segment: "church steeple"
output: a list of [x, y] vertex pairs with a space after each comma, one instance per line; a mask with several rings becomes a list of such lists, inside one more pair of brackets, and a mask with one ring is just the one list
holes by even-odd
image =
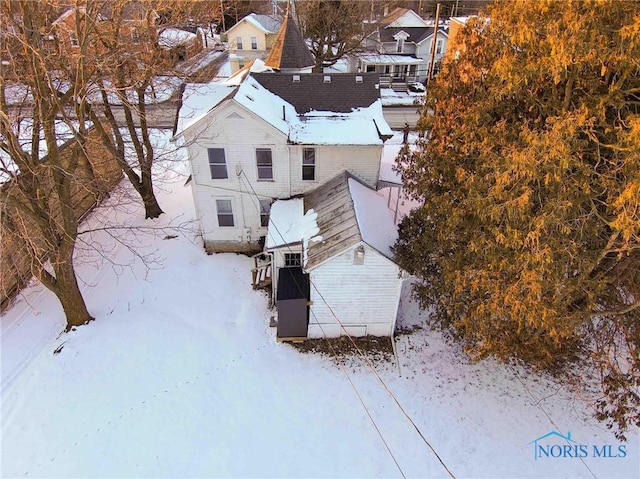
[[265, 61], [266, 66], [284, 73], [310, 73], [315, 64], [315, 60], [308, 48], [291, 14], [289, 6], [288, 5], [285, 19], [269, 53]]

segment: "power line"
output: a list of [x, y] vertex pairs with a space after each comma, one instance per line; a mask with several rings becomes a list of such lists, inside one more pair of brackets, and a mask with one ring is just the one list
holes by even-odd
[[[309, 277], [309, 282], [313, 287], [340, 326], [341, 329], [349, 339], [359, 354], [364, 360], [388, 394], [394, 401], [402, 413], [415, 429], [422, 440], [433, 453], [452, 479], [456, 479], [454, 475], [444, 462], [435, 449], [426, 438], [416, 424], [403, 407], [395, 395], [389, 388], [381, 377], [368, 357], [366, 357], [360, 348], [355, 342], [353, 338], [348, 332], [334, 311], [320, 292], [318, 288], [313, 281]], [[344, 369], [343, 371], [348, 379], [375, 427], [402, 475], [406, 477], [400, 467], [369, 412], [350, 378]], [[240, 171], [245, 177], [249, 187], [255, 196], [259, 199], [244, 170]], [[326, 334], [312, 309], [311, 311], [314, 317], [324, 336]], [[273, 221], [272, 224], [274, 228], [283, 241], [285, 240]], [[300, 294], [303, 294], [302, 289], [295, 278], [293, 278]], [[293, 253], [293, 251], [288, 244], [284, 244], [286, 248]], [[330, 346], [335, 356], [335, 351], [332, 344]]]

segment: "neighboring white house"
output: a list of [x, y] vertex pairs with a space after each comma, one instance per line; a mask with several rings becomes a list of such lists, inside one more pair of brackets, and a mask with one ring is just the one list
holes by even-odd
[[280, 29], [282, 22], [282, 18], [277, 16], [263, 15], [252, 13], [239, 21], [226, 32], [229, 54], [229, 59], [232, 73], [235, 73], [253, 60], [259, 58], [265, 58], [275, 39]]
[[299, 198], [276, 201], [270, 220], [262, 268], [273, 268], [273, 293], [278, 312], [277, 337], [282, 340], [329, 337], [374, 335], [379, 336], [392, 336], [395, 329], [396, 318], [404, 274], [393, 261], [391, 248], [398, 237], [392, 214], [386, 207], [386, 200], [374, 190], [347, 172], [343, 172]]
[[352, 69], [364, 72], [376, 72], [380, 74], [382, 86], [389, 86], [393, 83], [424, 82], [428, 73], [431, 57], [432, 45], [435, 40], [435, 49], [434, 68], [437, 68], [447, 49], [447, 29], [443, 27], [436, 29], [434, 25], [428, 23], [411, 10], [403, 8], [396, 8], [392, 13], [378, 22], [377, 28], [364, 42], [364, 51], [353, 56], [350, 63]]

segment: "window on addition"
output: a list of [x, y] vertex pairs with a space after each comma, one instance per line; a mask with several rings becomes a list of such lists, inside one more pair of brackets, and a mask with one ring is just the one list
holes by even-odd
[[302, 257], [301, 253], [284, 253], [285, 267], [300, 267], [302, 264]]
[[302, 180], [315, 180], [315, 148], [303, 148], [302, 171]]

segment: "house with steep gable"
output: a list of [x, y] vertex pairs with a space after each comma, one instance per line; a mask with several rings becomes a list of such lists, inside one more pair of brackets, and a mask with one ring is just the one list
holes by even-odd
[[382, 85], [390, 87], [415, 81], [424, 82], [427, 76], [431, 60], [432, 47], [435, 41], [435, 49], [434, 68], [436, 69], [445, 53], [447, 46], [448, 33], [445, 27], [438, 28], [424, 20], [416, 13], [408, 9], [398, 7], [387, 16], [380, 20], [374, 32], [365, 40], [364, 51], [356, 55], [351, 63], [358, 71], [367, 72], [376, 72], [380, 74]]
[[271, 15], [263, 15], [251, 13], [240, 20], [225, 33], [227, 39], [229, 54], [229, 59], [232, 73], [239, 71], [255, 59], [264, 59], [271, 48], [274, 42], [282, 24], [282, 17]]

